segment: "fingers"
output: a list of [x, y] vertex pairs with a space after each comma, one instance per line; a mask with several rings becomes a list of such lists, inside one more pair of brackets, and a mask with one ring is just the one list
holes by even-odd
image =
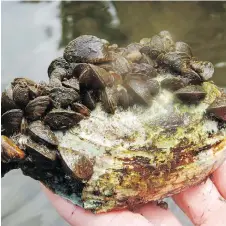
[[209, 178], [205, 183], [189, 189], [181, 193], [174, 196], [174, 200], [179, 206], [188, 216], [195, 225], [210, 225], [208, 226], [215, 225], [221, 226], [225, 225], [226, 202], [223, 199], [215, 186]]
[[70, 225], [75, 226], [131, 226], [135, 226], [139, 225], [146, 226], [152, 226], [152, 225], [149, 221], [139, 214], [133, 213], [129, 211], [115, 211], [104, 214], [96, 214], [96, 215], [77, 206], [76, 206], [60, 197], [60, 196], [54, 194], [49, 190], [42, 185], [42, 188], [45, 193], [52, 203], [58, 212]]
[[211, 178], [213, 182], [224, 199], [226, 199], [226, 160], [213, 174], [211, 177]]
[[156, 226], [164, 225], [171, 226], [179, 226], [181, 225], [177, 218], [174, 216], [172, 212], [168, 209], [167, 210], [160, 207], [155, 204], [151, 203], [149, 203], [135, 210], [143, 216]]

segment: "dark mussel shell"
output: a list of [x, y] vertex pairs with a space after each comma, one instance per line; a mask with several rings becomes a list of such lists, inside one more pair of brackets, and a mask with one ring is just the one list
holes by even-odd
[[70, 64], [62, 57], [57, 57], [59, 58], [54, 59], [50, 64], [48, 68], [48, 76], [51, 77], [51, 75], [54, 70], [59, 68], [67, 70], [70, 68]]
[[72, 79], [64, 80], [62, 83], [62, 85], [68, 88], [72, 88], [78, 92], [79, 92], [79, 81], [75, 78], [70, 78]]
[[224, 121], [225, 123], [226, 119], [226, 94], [222, 94], [221, 97], [219, 97], [209, 106], [208, 111], [210, 114], [211, 115], [212, 115], [219, 119]]
[[58, 145], [58, 141], [56, 136], [55, 135], [46, 124], [45, 126], [44, 123], [42, 121], [38, 120], [31, 123], [30, 124], [27, 129], [28, 133], [31, 137], [31, 138], [37, 142], [39, 142], [52, 146], [56, 146]]
[[112, 86], [114, 82], [114, 79], [111, 74], [104, 69], [94, 65], [89, 64], [88, 67], [90, 68], [85, 69], [80, 76], [79, 79], [80, 88], [83, 89], [102, 89], [106, 87], [107, 86]]
[[63, 165], [66, 170], [75, 178], [81, 180], [87, 180], [92, 176], [93, 172], [93, 163], [89, 158], [89, 157], [74, 150], [65, 148], [59, 148], [60, 155], [63, 162]]
[[204, 90], [201, 86], [195, 85], [191, 85], [182, 88], [176, 91], [175, 94], [179, 100], [180, 99], [183, 102], [187, 104], [196, 104], [198, 103], [205, 98], [206, 94]]
[[151, 103], [152, 98], [150, 92], [148, 84], [145, 79], [142, 79], [138, 77], [132, 76], [134, 77], [128, 78], [127, 79], [127, 83], [125, 84], [128, 91], [133, 97], [134, 100], [138, 103], [145, 105], [150, 105]]
[[54, 109], [48, 113], [47, 114], [44, 119], [44, 122], [49, 125], [51, 129], [56, 130], [66, 129], [70, 128], [74, 126], [80, 121], [85, 118], [82, 114], [70, 110], [58, 109]]
[[101, 99], [102, 105], [105, 111], [106, 112], [112, 114], [114, 114], [115, 111], [117, 106], [117, 101], [118, 101], [116, 93], [117, 92], [115, 88], [113, 87], [111, 88], [107, 87], [102, 91], [101, 95]]
[[2, 135], [1, 138], [1, 161], [5, 163], [7, 163], [11, 162], [16, 161], [16, 162], [21, 160], [25, 158], [25, 152], [18, 147], [11, 139], [7, 137]]
[[50, 105], [50, 100], [49, 96], [40, 96], [29, 102], [25, 109], [25, 112], [28, 119], [32, 120], [36, 120], [43, 116], [47, 109]]
[[143, 74], [151, 78], [152, 78], [157, 76], [157, 72], [155, 68], [149, 64], [145, 63], [139, 63], [141, 64], [133, 63], [132, 66], [132, 73], [136, 73]]
[[190, 64], [192, 69], [198, 73], [203, 79], [204, 80], [209, 80], [212, 76], [214, 72], [214, 67], [212, 63], [211, 62], [203, 61], [191, 61]]
[[183, 52], [187, 54], [190, 58], [193, 56], [192, 53], [190, 46], [186, 43], [184, 42], [178, 41], [180, 42], [176, 42], [175, 45], [175, 51], [178, 52]]
[[167, 52], [169, 53], [159, 55], [157, 59], [157, 61], [158, 65], [162, 66], [166, 65], [167, 66], [171, 69], [177, 72], [181, 72], [181, 71], [184, 66], [185, 62], [187, 62], [189, 60], [189, 56], [185, 53], [177, 52]]
[[51, 149], [43, 144], [37, 143], [31, 139], [29, 137], [25, 145], [27, 153], [31, 156], [32, 156], [33, 161], [37, 164], [38, 164], [43, 168], [53, 168], [56, 164], [57, 156], [57, 152], [55, 149]]
[[54, 106], [57, 107], [66, 107], [72, 103], [80, 99], [79, 93], [75, 91], [75, 90], [71, 88], [67, 88], [62, 86], [63, 87], [56, 87], [52, 89], [51, 89], [49, 97], [50, 97], [52, 101]]
[[71, 106], [71, 108], [72, 110], [81, 114], [84, 116], [88, 117], [90, 116], [90, 112], [91, 112], [86, 106], [80, 103], [73, 103]]
[[20, 109], [13, 109], [4, 113], [1, 118], [3, 127], [7, 133], [9, 133], [18, 132], [20, 128], [21, 123], [23, 116], [23, 111]]
[[13, 99], [17, 105], [23, 108], [24, 107], [28, 104], [30, 100], [29, 93], [29, 89], [27, 85], [28, 84], [22, 83], [20, 83], [16, 85], [13, 89]]
[[173, 77], [168, 77], [170, 78], [165, 78], [165, 79], [161, 81], [161, 87], [171, 91], [175, 91], [179, 89], [184, 87], [185, 85], [182, 79], [181, 78]]
[[97, 103], [94, 91], [90, 90], [91, 91], [85, 91], [81, 96], [82, 103], [91, 110], [94, 110], [96, 107], [96, 101]]
[[64, 51], [64, 57], [66, 61], [72, 63], [72, 62], [85, 63], [94, 63], [103, 62], [111, 60], [109, 57], [107, 45], [103, 40], [91, 35], [82, 35], [75, 39], [70, 42], [66, 47]]
[[9, 110], [18, 108], [14, 100], [13, 99], [13, 93], [11, 85], [10, 87], [5, 90], [2, 94], [1, 99], [1, 108], [2, 112], [1, 112], [2, 114], [7, 111]]
[[181, 76], [185, 84], [198, 85], [200, 85], [203, 81], [203, 80], [195, 71], [190, 68], [186, 67], [184, 67], [183, 69], [182, 67]]

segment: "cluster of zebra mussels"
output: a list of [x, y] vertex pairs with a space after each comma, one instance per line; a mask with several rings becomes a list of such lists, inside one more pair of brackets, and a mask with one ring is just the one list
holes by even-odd
[[[86, 208], [99, 212], [128, 207], [164, 197], [192, 184], [183, 179], [180, 187], [170, 188], [163, 193], [160, 188], [167, 185], [167, 180], [173, 184], [176, 179], [171, 175], [177, 171], [179, 166], [194, 163], [200, 150], [208, 150], [221, 143], [221, 153], [225, 145], [226, 95], [222, 90], [209, 81], [215, 71], [212, 63], [196, 59], [193, 55], [190, 46], [182, 41], [174, 42], [171, 35], [168, 31], [163, 31], [151, 38], [144, 38], [138, 43], [132, 43], [122, 49], [115, 44], [110, 45], [107, 41], [91, 35], [83, 35], [71, 41], [65, 48], [63, 57], [59, 57], [51, 62], [48, 69], [49, 83], [36, 83], [26, 78], [16, 78], [2, 94], [1, 102], [2, 114], [2, 175], [15, 168], [21, 168], [24, 174], [41, 181], [55, 192]], [[192, 181], [198, 182], [209, 174], [208, 168], [199, 167], [202, 172], [207, 171], [200, 178]], [[99, 149], [98, 155], [95, 151], [87, 151], [84, 145], [88, 147], [89, 143], [93, 145], [91, 149]], [[165, 178], [161, 185], [153, 177]], [[209, 156], [208, 165], [214, 165], [210, 159], [218, 157]], [[145, 138], [141, 136], [140, 127], [144, 128]], [[65, 146], [66, 137], [71, 137], [68, 142], [69, 148]], [[77, 140], [74, 146], [69, 143], [70, 139]], [[221, 154], [217, 162], [220, 163], [225, 155]], [[189, 170], [183, 169], [181, 175], [185, 175]], [[144, 193], [144, 186], [134, 185], [137, 183], [146, 186]], [[123, 123], [127, 122], [127, 130]], [[140, 126], [135, 128], [138, 121]], [[105, 151], [100, 151], [103, 146]]]

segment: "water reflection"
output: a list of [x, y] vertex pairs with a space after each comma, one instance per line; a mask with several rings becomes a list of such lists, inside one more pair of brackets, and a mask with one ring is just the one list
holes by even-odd
[[226, 86], [226, 79], [224, 73], [226, 69], [225, 64], [220, 62], [226, 62], [226, 28], [225, 24], [226, 18], [226, 2], [134, 2], [61, 2], [60, 6], [62, 29], [60, 47], [65, 46], [69, 41], [78, 36], [84, 34], [92, 34], [116, 43], [123, 45], [133, 41], [137, 41], [144, 37], [149, 37], [157, 33], [162, 30], [169, 30], [173, 35], [176, 40], [183, 40], [191, 45], [195, 56], [203, 60], [208, 60], [217, 65], [225, 65], [216, 69], [214, 79], [217, 84]]

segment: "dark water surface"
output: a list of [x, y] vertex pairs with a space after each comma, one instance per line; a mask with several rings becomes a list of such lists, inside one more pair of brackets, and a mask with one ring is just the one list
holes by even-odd
[[[34, 3], [24, 2], [2, 2], [2, 80], [1, 87], [5, 88], [7, 84], [16, 77], [27, 77], [37, 81], [42, 80], [47, 80], [47, 68], [52, 59], [58, 56], [62, 55], [63, 48], [69, 41], [78, 36], [84, 34], [92, 34], [123, 46], [134, 41], [138, 41], [144, 37], [150, 37], [162, 30], [169, 30], [172, 34], [175, 40], [181, 40], [186, 42], [192, 47], [194, 55], [203, 60], [211, 61], [215, 66], [215, 73], [213, 79], [219, 86], [226, 87], [226, 2], [108, 2], [71, 2], [38, 2]], [[2, 224], [6, 226], [21, 225], [66, 225], [52, 208], [40, 190], [38, 183], [28, 178], [21, 175], [20, 171], [14, 171], [2, 179]], [[179, 215], [183, 225], [191, 225], [184, 217], [177, 208], [173, 207], [174, 211]]]

